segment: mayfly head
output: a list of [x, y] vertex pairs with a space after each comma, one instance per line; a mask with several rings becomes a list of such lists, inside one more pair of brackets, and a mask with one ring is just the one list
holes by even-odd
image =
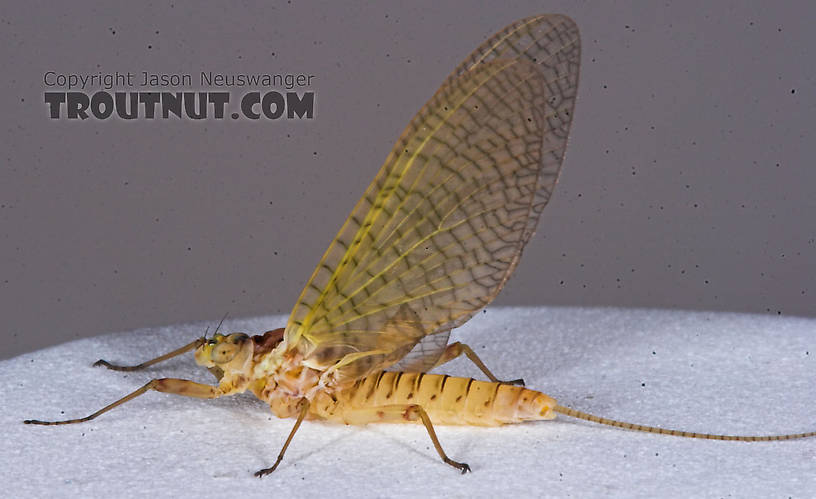
[[216, 334], [211, 338], [205, 340], [195, 351], [195, 359], [198, 364], [208, 368], [217, 368], [224, 372], [243, 370], [248, 360], [252, 358], [254, 347], [249, 336], [243, 333], [233, 333], [228, 335]]

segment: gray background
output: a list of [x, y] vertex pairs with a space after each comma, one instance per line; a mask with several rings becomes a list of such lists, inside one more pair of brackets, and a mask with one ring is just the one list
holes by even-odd
[[[4, 4], [0, 9], [0, 41], [3, 73], [0, 190], [0, 357], [109, 331], [219, 317], [287, 313], [327, 245], [382, 162], [402, 128], [458, 62], [489, 35], [518, 18], [545, 11], [571, 14], [583, 32], [583, 67], [576, 117], [562, 179], [516, 274], [496, 304], [661, 307], [815, 316], [816, 240], [814, 146], [816, 8], [806, 2], [773, 7], [763, 2], [588, 3], [560, 2], [363, 4], [291, 2], [201, 6], [198, 2], [149, 5], [125, 3], [113, 10], [92, 6], [93, 2]], [[123, 71], [313, 73], [319, 113], [313, 121], [214, 121], [51, 121], [43, 100], [42, 74], [46, 71], [85, 73]]]

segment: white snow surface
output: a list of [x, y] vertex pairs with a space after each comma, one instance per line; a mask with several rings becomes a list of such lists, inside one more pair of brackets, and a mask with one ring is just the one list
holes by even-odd
[[[175, 349], [203, 334], [206, 324], [191, 324], [106, 335], [67, 343], [0, 362], [3, 437], [0, 451], [5, 493], [10, 497], [403, 497], [599, 497], [816, 497], [816, 439], [757, 443], [697, 440], [620, 430], [568, 418], [494, 428], [437, 426], [440, 441], [451, 458], [469, 463], [474, 472], [464, 476], [440, 461], [422, 425], [371, 425], [359, 428], [320, 422], [304, 422], [277, 471], [259, 480], [251, 473], [272, 464], [294, 421], [279, 419], [249, 393], [210, 401], [150, 392], [87, 423], [63, 426], [22, 425], [22, 419], [64, 419], [85, 416], [157, 377], [180, 377], [213, 384], [215, 378], [196, 364], [189, 353], [139, 372], [123, 373], [90, 366], [98, 358], [131, 365]], [[625, 421], [698, 432], [754, 435], [816, 431], [816, 319], [723, 313], [628, 309], [624, 308], [490, 308], [453, 333], [455, 339], [468, 343], [500, 378], [524, 377], [528, 387], [545, 392], [572, 408]], [[256, 333], [284, 325], [284, 316], [226, 321], [222, 330]], [[484, 377], [467, 359], [458, 359], [436, 370], [452, 375]]]

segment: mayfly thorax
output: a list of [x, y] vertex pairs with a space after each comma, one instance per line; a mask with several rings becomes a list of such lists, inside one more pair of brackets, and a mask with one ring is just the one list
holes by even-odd
[[[434, 424], [496, 425], [554, 418], [557, 413], [632, 430], [699, 438], [731, 440], [778, 440], [814, 436], [816, 432], [758, 437], [690, 433], [615, 421], [563, 407], [547, 395], [521, 386], [522, 380], [499, 381], [465, 343], [447, 344], [450, 332], [492, 301], [512, 274], [555, 187], [564, 157], [576, 99], [580, 64], [580, 39], [577, 25], [564, 15], [540, 15], [516, 21], [487, 40], [459, 65], [407, 126], [380, 170], [328, 248], [294, 306], [285, 328], [254, 336], [238, 333], [201, 338], [139, 366], [123, 367], [100, 361], [96, 363], [117, 370], [136, 370], [194, 349], [196, 362], [209, 369], [219, 382], [214, 386], [173, 378], [155, 379], [125, 397], [84, 418], [51, 422], [27, 419], [28, 424], [53, 425], [85, 422], [150, 390], [201, 398], [214, 398], [248, 391], [268, 403], [274, 415], [297, 419], [274, 464], [255, 473], [260, 477], [275, 470], [304, 418], [352, 424], [412, 422], [424, 425], [442, 461], [466, 473], [470, 466], [447, 457], [434, 431]], [[430, 370], [464, 353], [490, 381], [428, 374]]]

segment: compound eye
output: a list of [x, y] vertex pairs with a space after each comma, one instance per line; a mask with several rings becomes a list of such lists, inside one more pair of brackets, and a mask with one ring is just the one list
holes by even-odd
[[215, 343], [212, 350], [211, 358], [214, 363], [219, 364], [224, 364], [232, 361], [241, 349], [244, 344], [250, 337], [243, 333], [233, 333], [227, 336], [222, 336], [218, 335], [214, 337]]
[[230, 362], [236, 356], [240, 349], [240, 346], [233, 343], [221, 342], [213, 348], [211, 356], [212, 361], [217, 364], [222, 364]]
[[249, 335], [242, 333], [232, 333], [227, 337], [227, 341], [234, 344], [241, 344], [245, 341], [249, 339]]

